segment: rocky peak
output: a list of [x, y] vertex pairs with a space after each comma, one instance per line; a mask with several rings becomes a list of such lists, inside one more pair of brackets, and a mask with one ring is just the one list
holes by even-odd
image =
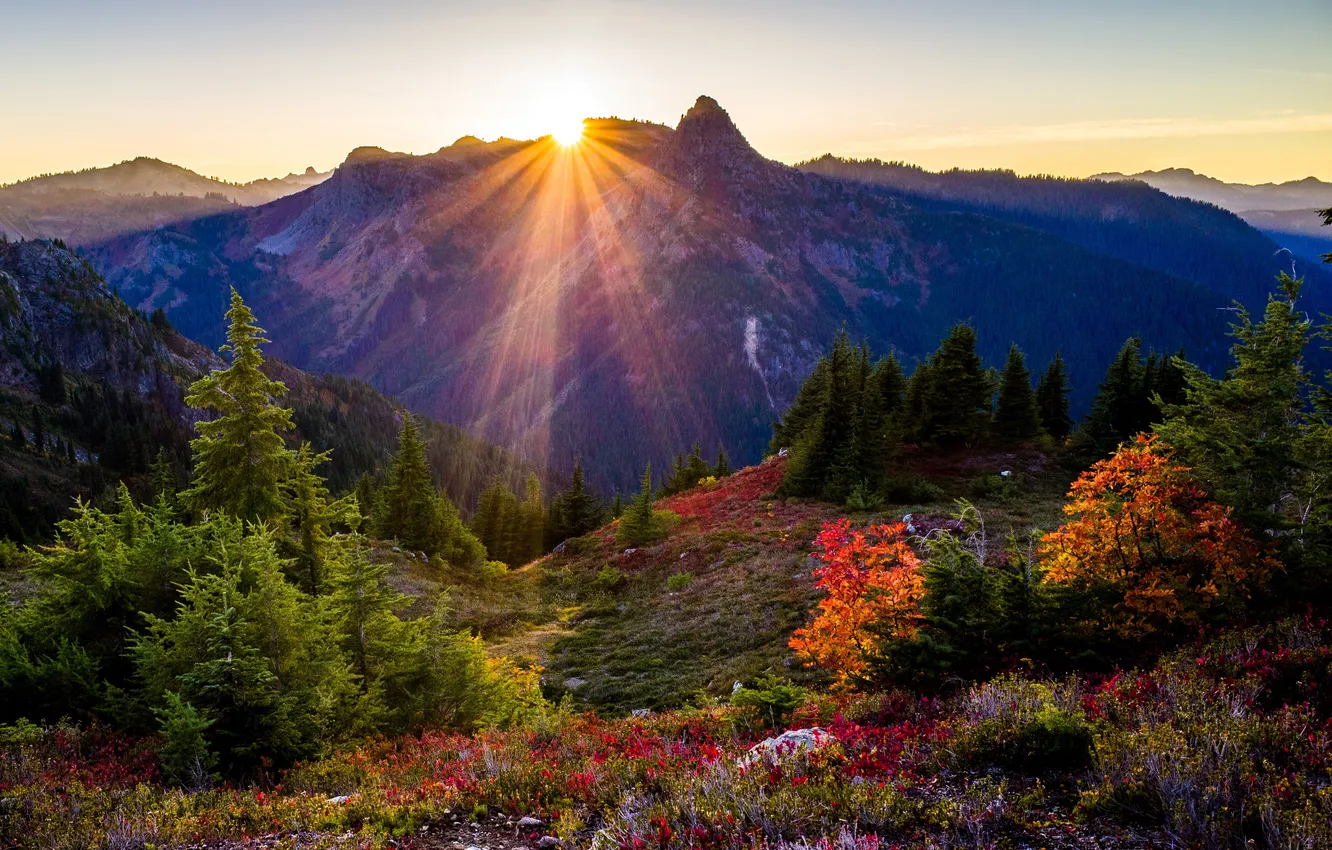
[[712, 97], [700, 96], [692, 107], [682, 117], [664, 150], [658, 168], [686, 184], [696, 186], [716, 180], [733, 181], [750, 177], [767, 162], [748, 142], [722, 107]]

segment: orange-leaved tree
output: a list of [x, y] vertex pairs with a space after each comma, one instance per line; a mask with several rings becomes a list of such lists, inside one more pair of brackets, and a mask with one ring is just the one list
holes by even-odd
[[880, 636], [911, 637], [920, 620], [919, 603], [924, 592], [921, 563], [906, 540], [906, 527], [900, 522], [853, 531], [846, 518], [825, 524], [814, 543], [822, 551], [816, 555], [823, 565], [815, 570], [818, 586], [828, 594], [816, 607], [814, 621], [794, 633], [789, 645], [803, 657], [834, 672], [842, 684], [862, 674]]
[[1047, 579], [1079, 589], [1108, 606], [1102, 623], [1125, 637], [1144, 637], [1169, 627], [1197, 623], [1205, 612], [1241, 606], [1253, 590], [1265, 581], [1276, 562], [1231, 515], [1231, 509], [1210, 499], [1189, 475], [1189, 469], [1175, 462], [1168, 446], [1154, 436], [1141, 436], [1082, 474], [1073, 484], [1065, 511], [1072, 519], [1042, 540], [1041, 553]]

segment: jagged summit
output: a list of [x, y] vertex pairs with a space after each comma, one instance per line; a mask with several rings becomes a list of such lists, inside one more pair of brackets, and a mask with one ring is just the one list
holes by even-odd
[[730, 181], [751, 177], [766, 160], [751, 146], [726, 112], [714, 98], [702, 95], [682, 117], [663, 152], [659, 168], [686, 184], [698, 186], [716, 179]]

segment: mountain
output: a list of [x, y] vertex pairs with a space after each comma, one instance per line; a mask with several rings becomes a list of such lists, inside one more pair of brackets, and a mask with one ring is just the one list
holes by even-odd
[[[262, 206], [236, 209], [93, 245], [88, 255], [126, 299], [145, 312], [160, 306], [183, 333], [216, 345], [229, 285], [241, 291], [273, 334], [275, 354], [299, 367], [356, 376], [424, 412], [516, 450], [531, 461], [567, 469], [577, 454], [599, 486], [630, 488], [647, 460], [659, 463], [696, 440], [709, 448], [722, 441], [739, 462], [757, 461], [800, 382], [842, 326], [880, 352], [893, 349], [909, 362], [930, 353], [954, 321], [973, 321], [987, 362], [997, 365], [1015, 340], [1038, 369], [1061, 348], [1072, 369], [1075, 405], [1085, 410], [1106, 366], [1126, 338], [1140, 332], [1149, 347], [1185, 351], [1207, 369], [1223, 363], [1227, 307], [1233, 298], [1260, 305], [1282, 263], [1272, 242], [1231, 215], [1140, 186], [1080, 181], [1011, 184], [1041, 190], [1017, 205], [947, 200], [861, 176], [788, 167], [756, 152], [717, 101], [702, 96], [674, 127], [615, 119], [590, 120], [582, 145], [564, 149], [549, 139], [485, 143], [468, 137], [423, 157], [359, 148], [322, 184]], [[1087, 205], [1087, 192], [1115, 194]]]
[[[189, 384], [223, 362], [208, 349], [178, 334], [160, 314], [148, 321], [111, 292], [88, 262], [58, 244], [43, 240], [0, 243], [0, 507], [0, 536], [22, 541], [44, 538], [54, 521], [66, 513], [73, 496], [104, 498], [115, 481], [125, 480], [138, 495], [146, 493], [148, 470], [160, 447], [183, 473], [199, 413], [183, 404]], [[361, 474], [383, 471], [396, 444], [400, 425], [399, 406], [364, 383], [339, 376], [314, 376], [270, 359], [264, 369], [289, 387], [284, 404], [292, 409], [296, 430], [290, 442], [310, 441], [317, 450], [332, 449], [332, 462], [321, 470], [335, 491], [348, 491]], [[467, 435], [454, 426], [425, 421], [423, 428], [435, 477], [464, 509], [474, 504], [482, 489], [497, 475], [520, 487], [531, 468], [500, 448]]]
[[0, 188], [0, 233], [12, 238], [60, 238], [76, 246], [120, 235], [154, 228], [231, 209], [235, 205], [249, 206], [266, 203], [321, 183], [330, 175], [308, 168], [304, 173], [240, 184], [227, 183], [157, 159], [142, 157], [107, 167], [36, 177]]
[[1274, 210], [1283, 211], [1332, 207], [1332, 184], [1310, 176], [1301, 180], [1253, 185], [1226, 182], [1183, 168], [1173, 168], [1157, 171], [1147, 171], [1129, 175], [1113, 172], [1094, 175], [1092, 180], [1115, 181], [1134, 180], [1146, 183], [1170, 195], [1204, 201], [1237, 213], [1253, 210]]
[[1301, 209], [1297, 210], [1252, 210], [1239, 213], [1247, 222], [1270, 237], [1280, 246], [1305, 259], [1316, 259], [1327, 253], [1332, 253], [1332, 229], [1326, 226], [1319, 209]]
[[1267, 235], [1280, 247], [1307, 261], [1332, 251], [1332, 235], [1323, 225], [1317, 210], [1332, 207], [1332, 184], [1310, 177], [1295, 181], [1254, 185], [1229, 183], [1182, 168], [1128, 174], [1110, 173], [1096, 175], [1090, 179], [1114, 182], [1140, 181], [1171, 195], [1203, 201], [1233, 212], [1256, 229]]

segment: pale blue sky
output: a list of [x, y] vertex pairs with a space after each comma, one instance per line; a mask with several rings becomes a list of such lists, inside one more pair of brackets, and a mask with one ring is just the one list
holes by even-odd
[[718, 98], [761, 153], [787, 162], [829, 152], [914, 161], [931, 168], [992, 166], [1073, 175], [1184, 165], [1226, 179], [1252, 182], [1316, 176], [1332, 180], [1332, 3], [1327, 0], [1252, 2], [823, 2], [572, 0], [456, 3], [444, 2], [103, 2], [0, 0], [0, 76], [6, 92], [0, 114], [0, 181], [151, 155], [235, 181], [336, 165], [352, 147], [369, 144], [419, 153], [436, 149], [461, 135], [537, 137], [573, 115], [616, 114], [673, 124], [699, 93]]

